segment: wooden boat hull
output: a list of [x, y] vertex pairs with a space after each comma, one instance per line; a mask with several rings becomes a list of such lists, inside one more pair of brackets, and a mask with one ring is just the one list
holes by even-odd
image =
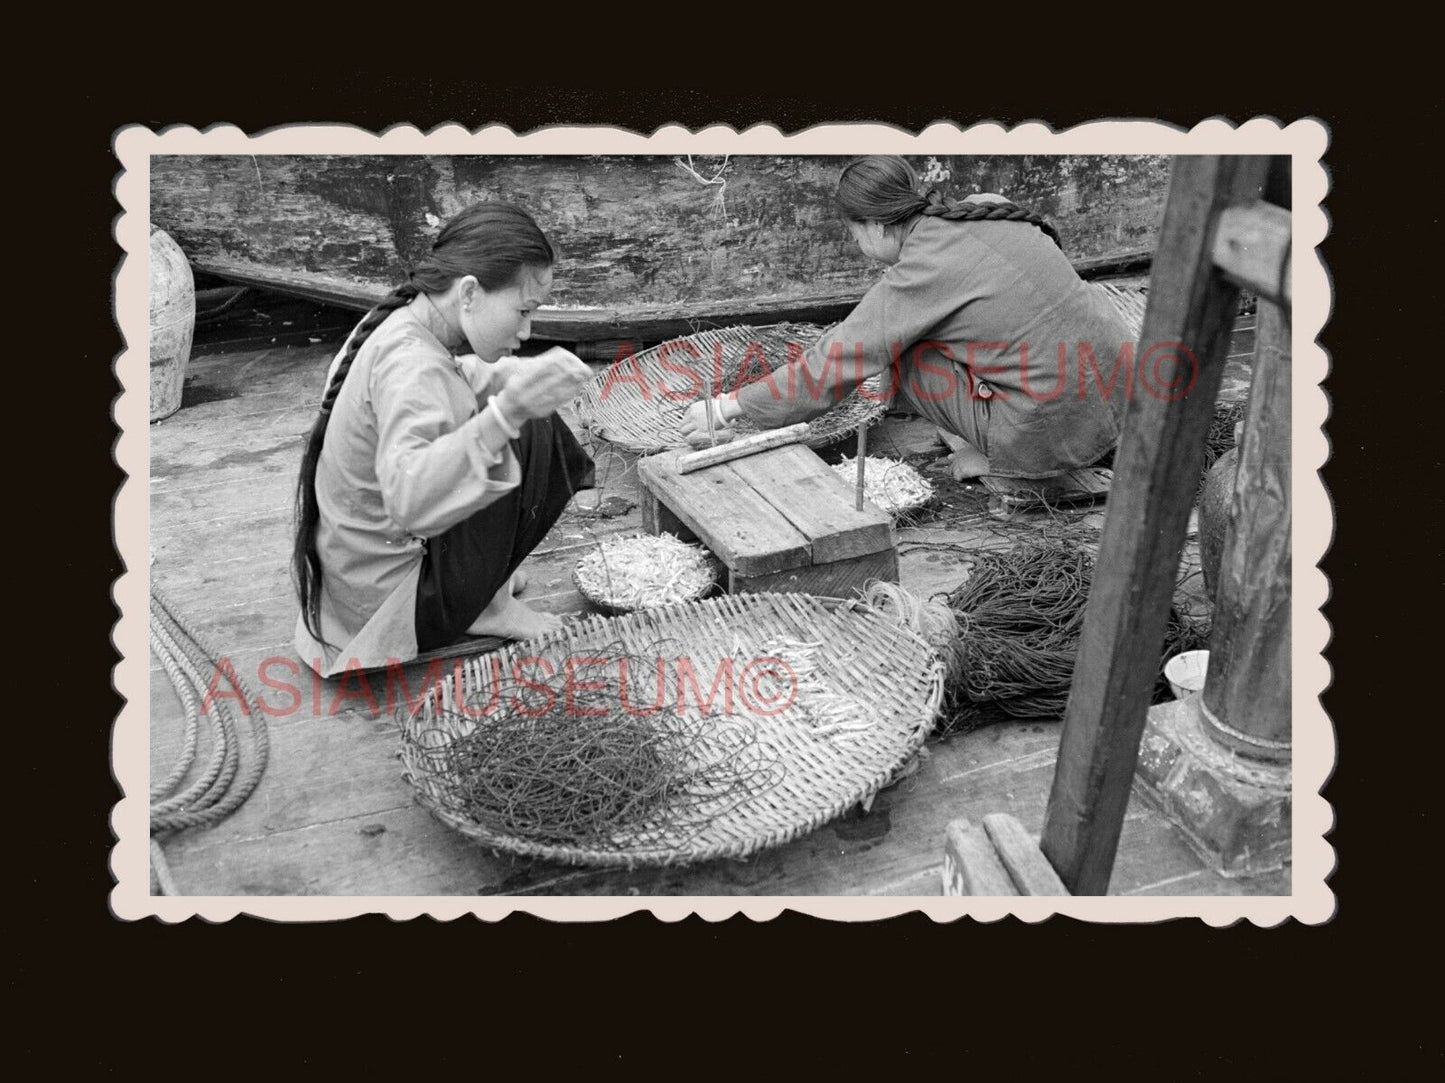
[[[656, 341], [712, 326], [791, 320], [825, 322], [842, 318], [877, 277], [877, 267], [861, 255], [832, 208], [832, 190], [845, 157], [713, 156], [682, 160], [652, 156], [238, 156], [159, 156], [152, 161], [152, 221], [175, 238], [197, 269], [243, 284], [260, 286], [364, 310], [400, 281], [405, 267], [426, 253], [443, 222], [469, 204], [483, 199], [515, 201], [533, 212], [562, 252], [551, 302], [533, 321], [536, 338], [565, 342]], [[1059, 229], [1070, 256], [1084, 275], [1138, 271], [1148, 266], [1167, 190], [1170, 159], [1157, 156], [958, 156], [914, 159], [917, 169], [950, 196], [995, 190], [1044, 215]]]

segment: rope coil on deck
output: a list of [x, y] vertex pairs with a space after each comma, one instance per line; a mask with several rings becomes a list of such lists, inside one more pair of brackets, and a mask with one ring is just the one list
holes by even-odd
[[[182, 750], [169, 772], [150, 789], [152, 888], [167, 896], [179, 893], [166, 865], [160, 844], [162, 837], [181, 829], [212, 826], [239, 808], [257, 787], [269, 759], [269, 737], [266, 723], [234, 667], [213, 649], [153, 582], [150, 605], [150, 642], [186, 711]], [[213, 748], [204, 770], [187, 788], [176, 792], [197, 764], [203, 717], [211, 720], [214, 728]], [[237, 696], [248, 724], [251, 750], [243, 770], [242, 740], [232, 701]], [[214, 680], [219, 694], [208, 698]]]

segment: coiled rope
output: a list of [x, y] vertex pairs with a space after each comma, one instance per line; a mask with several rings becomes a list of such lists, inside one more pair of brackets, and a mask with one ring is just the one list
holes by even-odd
[[[178, 829], [211, 826], [235, 811], [255, 791], [269, 759], [269, 737], [265, 720], [238, 674], [183, 617], [153, 581], [150, 602], [150, 642], [184, 707], [186, 716], [182, 750], [165, 778], [151, 786], [150, 796], [152, 888], [167, 896], [179, 894], [164, 857], [160, 842]], [[176, 793], [196, 765], [203, 719], [208, 719], [216, 732], [210, 758], [195, 781]], [[236, 704], [240, 704], [249, 728], [251, 752], [242, 771], [241, 727], [235, 717]], [[216, 694], [206, 701], [215, 681]]]

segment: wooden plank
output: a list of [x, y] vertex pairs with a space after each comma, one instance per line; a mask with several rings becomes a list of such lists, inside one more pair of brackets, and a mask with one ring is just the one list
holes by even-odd
[[1074, 269], [1079, 276], [1087, 280], [1099, 278], [1146, 273], [1151, 265], [1154, 255], [1154, 249], [1138, 249], [1071, 260]]
[[1291, 253], [1291, 216], [1287, 209], [1259, 200], [1247, 206], [1227, 207], [1220, 216], [1213, 249], [1213, 261], [1217, 268], [1236, 284], [1257, 293], [1262, 301], [1289, 306], [1291, 294], [1290, 259]]
[[712, 468], [685, 475], [676, 474], [675, 454], [664, 454], [641, 460], [638, 470], [644, 485], [682, 522], [737, 575], [756, 576], [808, 565], [813, 560], [808, 539], [777, 514], [776, 510], [728, 468]]
[[1070, 894], [1033, 839], [1014, 816], [1002, 813], [990, 813], [983, 818], [984, 829], [999, 859], [1007, 870], [1020, 895], [1037, 896], [1062, 896]]
[[1016, 479], [985, 476], [980, 479], [991, 495], [990, 513], [995, 516], [1006, 516], [1023, 509], [1096, 504], [1106, 499], [1112, 486], [1113, 471], [1103, 468], [1090, 467], [1070, 471], [1049, 479]]
[[980, 479], [990, 491], [1003, 496], [1020, 499], [1066, 499], [1072, 496], [1080, 497], [1107, 494], [1112, 486], [1113, 472], [1105, 468], [1089, 467], [1068, 471], [1052, 478], [1036, 479], [1008, 478], [986, 475]]
[[[532, 323], [534, 340], [574, 343], [585, 347], [584, 359], [613, 362], [624, 347], [635, 352], [645, 343], [654, 343], [695, 333], [700, 327], [789, 322], [828, 324], [844, 318], [858, 303], [867, 289], [863, 285], [835, 291], [736, 297], [717, 301], [650, 305], [616, 304], [567, 308], [544, 306], [537, 310]], [[252, 264], [219, 255], [192, 260], [196, 269], [241, 285], [258, 287], [361, 313], [373, 308], [389, 292], [390, 286], [338, 275]]]
[[[378, 727], [334, 720], [308, 748], [303, 725], [286, 741], [279, 775], [263, 780], [271, 808], [256, 808], [232, 834], [229, 821], [208, 832], [179, 836], [166, 850], [182, 889], [195, 893], [239, 893], [607, 895], [858, 895], [909, 883], [909, 894], [939, 894], [940, 845], [950, 813], [940, 796], [940, 774], [955, 774], [967, 765], [983, 771], [966, 779], [969, 789], [996, 808], [1019, 782], [1006, 763], [1043, 743], [1030, 727], [1000, 727], [970, 747], [958, 740], [939, 745], [914, 777], [879, 794], [869, 813], [851, 812], [794, 841], [744, 860], [725, 859], [687, 867], [623, 870], [588, 869], [494, 855], [447, 829], [411, 801], [390, 744]], [[1041, 808], [1046, 776], [1018, 796]]]
[[898, 557], [896, 549], [890, 548], [878, 552], [838, 561], [791, 568], [769, 574], [746, 576], [733, 572], [729, 578], [729, 590], [734, 593], [747, 592], [797, 592], [832, 597], [848, 598], [863, 590], [869, 581], [876, 579], [898, 583]]
[[1015, 896], [1020, 894], [996, 851], [993, 843], [985, 830], [966, 819], [958, 819], [948, 823], [945, 841], [944, 894], [948, 896]]
[[[269, 513], [289, 509], [291, 481], [278, 469], [274, 498], [259, 487], [244, 498], [253, 511], [187, 549], [184, 501], [153, 510], [152, 530], [175, 558], [155, 567], [173, 597], [211, 633], [248, 683], [273, 706], [287, 706], [288, 693], [260, 684], [259, 668], [272, 658], [271, 678], [298, 686], [304, 701], [295, 711], [271, 719], [274, 756], [259, 789], [235, 815], [212, 829], [182, 833], [166, 843], [167, 857], [183, 891], [221, 895], [276, 893], [439, 895], [491, 894], [604, 895], [848, 895], [874, 893], [937, 894], [941, 889], [939, 844], [949, 821], [964, 813], [980, 824], [983, 813], [1009, 811], [1031, 832], [1040, 828], [1060, 732], [1054, 724], [1004, 723], [930, 745], [932, 755], [918, 773], [879, 795], [868, 815], [851, 813], [801, 839], [746, 861], [724, 860], [701, 866], [628, 872], [589, 870], [496, 857], [441, 826], [413, 802], [395, 758], [395, 728], [385, 709], [384, 681], [375, 718], [362, 698], [339, 698], [340, 682], [320, 682], [320, 709], [313, 714], [311, 683], [287, 670], [295, 612], [286, 577], [289, 537]], [[1114, 880], [1118, 892], [1223, 894], [1288, 892], [1288, 876], [1229, 881], [1206, 871], [1173, 826], [1133, 801], [1121, 835]], [[206, 448], [222, 478], [233, 469], [223, 463], [244, 424], [247, 385], [271, 382], [262, 371], [291, 366], [292, 351], [274, 351], [241, 379], [242, 397], [211, 411], [186, 439], [196, 448], [195, 485], [214, 487]], [[915, 549], [899, 569], [905, 586], [923, 595], [941, 587], [939, 564], [973, 548], [1008, 544], [1004, 533], [981, 525], [959, 532], [914, 528], [901, 532], [914, 543], [942, 539], [957, 550]], [[570, 599], [570, 567], [579, 550], [565, 538], [589, 536], [595, 527], [567, 519], [525, 566], [536, 573], [524, 599], [541, 606]], [[162, 770], [179, 747], [184, 719], [162, 671], [152, 664], [152, 761]], [[407, 695], [417, 694], [428, 665], [406, 666]], [[151, 429], [153, 442], [164, 441], [164, 423]], [[221, 605], [233, 607], [225, 618], [214, 612]], [[275, 586], [284, 597], [266, 598]]]
[[1219, 388], [1238, 299], [1237, 288], [1213, 273], [1212, 246], [1215, 220], [1222, 209], [1257, 197], [1265, 179], [1267, 158], [1186, 156], [1177, 157], [1152, 277], [1138, 363], [1147, 385], [1130, 400], [1079, 651], [1042, 841], [1042, 850], [1073, 895], [1105, 894], [1128, 799], [1189, 516], [1203, 460], [1203, 444]]
[[813, 563], [821, 564], [876, 552], [894, 545], [891, 520], [884, 512], [870, 505], [856, 511], [849, 486], [811, 449], [797, 444], [730, 463], [729, 467], [810, 541]]

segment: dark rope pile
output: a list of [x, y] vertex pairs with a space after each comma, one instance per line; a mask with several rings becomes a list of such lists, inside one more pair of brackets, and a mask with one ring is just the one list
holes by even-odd
[[1236, 425], [1244, 419], [1246, 408], [1246, 402], [1221, 402], [1216, 404], [1206, 438], [1204, 468], [1206, 473], [1222, 455], [1236, 446], [1234, 432]]
[[[530, 676], [520, 685], [505, 677], [496, 688], [470, 696], [465, 713], [439, 711], [457, 718], [481, 715], [469, 732], [421, 752], [426, 774], [444, 791], [441, 800], [452, 812], [490, 832], [548, 845], [617, 851], [697, 832], [712, 818], [770, 790], [781, 781], [781, 760], [760, 745], [752, 728], [678, 711], [669, 703], [657, 708], [649, 697], [658, 668], [668, 662], [663, 656], [602, 650], [589, 655], [589, 661], [608, 660], [569, 683], [563, 666], [554, 677]], [[630, 688], [625, 702], [616, 676], [625, 660]]]
[[[1094, 570], [1094, 557], [1082, 544], [1082, 529], [1074, 523], [1036, 537], [1022, 538], [1009, 550], [979, 554], [967, 580], [946, 598], [958, 621], [960, 665], [947, 684], [938, 733], [943, 736], [1003, 720], [1060, 720], [1064, 714], [1083, 628], [1085, 609]], [[1205, 645], [1205, 631], [1172, 610], [1161, 662], [1179, 651]], [[1161, 674], [1156, 684], [1156, 698], [1169, 692]]]

